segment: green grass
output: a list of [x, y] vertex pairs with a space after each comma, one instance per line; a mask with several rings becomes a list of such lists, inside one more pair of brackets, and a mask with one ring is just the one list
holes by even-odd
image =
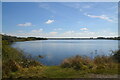
[[93, 77], [89, 75], [93, 74], [98, 75], [105, 75], [103, 76], [108, 75], [112, 75], [110, 76], [115, 75], [119, 73], [117, 71], [119, 70], [113, 69], [109, 70], [111, 69], [104, 70], [106, 69], [100, 70], [76, 70], [72, 68], [62, 68], [59, 66], [37, 66], [35, 67], [24, 68], [19, 71], [11, 73], [11, 77], [16, 78], [21, 78], [19, 77], [26, 78], [30, 78], [30, 77], [34, 78], [38, 77], [36, 78], [89, 78]]
[[25, 57], [22, 51], [18, 51], [17, 49], [13, 48], [5, 42], [3, 42], [2, 49], [2, 73], [3, 77], [10, 77], [10, 73], [18, 71], [22, 68], [25, 68], [33, 66], [38, 66], [38, 65], [42, 66], [42, 64], [38, 62], [37, 62], [34, 60], [26, 58], [26, 55]]
[[40, 67], [42, 66], [39, 66], [35, 67], [25, 68], [17, 72], [14, 72], [10, 75], [13, 77], [17, 78], [21, 77], [26, 78], [33, 77], [46, 78], [44, 77], [49, 78], [75, 78], [86, 77], [87, 75], [88, 74], [84, 71], [77, 71], [71, 68], [62, 68], [58, 66], [44, 66]]

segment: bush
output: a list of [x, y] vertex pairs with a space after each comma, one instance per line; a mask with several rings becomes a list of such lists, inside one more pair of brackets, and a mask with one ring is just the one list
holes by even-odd
[[19, 71], [21, 68], [27, 68], [31, 66], [38, 66], [38, 65], [42, 66], [42, 64], [34, 60], [29, 58], [29, 60], [25, 55], [24, 56], [22, 51], [18, 51], [17, 49], [11, 47], [7, 42], [8, 41], [3, 41], [2, 50], [2, 71], [3, 77], [6, 77], [4, 76], [9, 77], [10, 73], [13, 72]]
[[39, 66], [37, 65], [42, 66], [43, 66], [41, 63], [34, 60], [26, 59], [25, 59], [20, 62], [19, 63], [23, 68], [27, 68], [31, 66]]
[[66, 59], [61, 63], [61, 67], [66, 68], [74, 68], [76, 70], [81, 70], [92, 69], [93, 68], [93, 64], [92, 60], [91, 60], [87, 57], [82, 57], [78, 55], [77, 56]]
[[116, 64], [116, 63], [112, 57], [110, 56], [106, 56], [102, 55], [104, 56], [96, 56], [93, 61], [94, 61], [94, 63], [97, 67], [97, 69], [107, 69], [105, 68], [109, 69], [117, 67]]
[[105, 56], [103, 55], [101, 56], [96, 56], [94, 59], [94, 63], [97, 64], [102, 64], [114, 62], [113, 61], [109, 56]]
[[84, 57], [77, 55], [77, 56], [66, 59], [61, 63], [61, 67], [66, 68], [74, 68], [76, 70], [88, 70], [86, 69], [92, 70], [99, 69], [97, 70], [102, 69], [113, 69], [113, 68], [117, 69], [118, 67], [118, 63], [116, 63], [113, 57], [109, 56], [103, 56], [105, 55], [101, 56], [97, 56], [93, 59], [91, 59], [88, 57]]

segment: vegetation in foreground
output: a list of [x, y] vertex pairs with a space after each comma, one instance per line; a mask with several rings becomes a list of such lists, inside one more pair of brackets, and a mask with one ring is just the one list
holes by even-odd
[[42, 64], [38, 62], [36, 62], [36, 61], [26, 57], [27, 56], [24, 56], [22, 52], [17, 50], [18, 49], [13, 48], [9, 45], [3, 42], [2, 49], [2, 71], [3, 77], [10, 77], [10, 73], [13, 72], [19, 71], [21, 68], [27, 68], [31, 66], [35, 66], [38, 65], [42, 66]]
[[72, 68], [76, 70], [83, 70], [89, 73], [96, 74], [105, 74], [103, 75], [108, 74], [112, 74], [110, 75], [115, 74], [119, 74], [118, 71], [118, 66], [119, 64], [117, 60], [112, 56], [103, 56], [105, 55], [101, 56], [99, 56], [95, 57], [92, 61], [90, 58], [86, 57], [82, 57], [77, 55], [77, 56], [66, 59], [62, 62], [61, 67], [66, 68]]
[[44, 65], [42, 66], [38, 65], [26, 67], [27, 68], [22, 68], [14, 72], [11, 72], [10, 75], [11, 78], [32, 78], [30, 77], [35, 78], [117, 78], [120, 73], [118, 73], [118, 64], [115, 60], [115, 62], [109, 62], [113, 60], [111, 60], [107, 58], [105, 57], [107, 56], [97, 57], [92, 61], [88, 61], [90, 60], [88, 58], [80, 59], [83, 57], [79, 56], [74, 56], [76, 57], [69, 58], [64, 60], [62, 64], [58, 66], [44, 66]]
[[[118, 72], [120, 61], [120, 50], [118, 51], [113, 52], [114, 54], [110, 56], [98, 56], [93, 59], [91, 59], [88, 57], [83, 57], [78, 55], [64, 60], [59, 66], [47, 66], [43, 65], [40, 63], [36, 61], [25, 56], [22, 51], [19, 51], [14, 48], [11, 47], [9, 43], [9, 41], [10, 39], [6, 40], [3, 40], [2, 43], [2, 57], [3, 55], [2, 61], [3, 61], [2, 65], [3, 69], [2, 74], [3, 74], [3, 78], [31, 78], [29, 77], [36, 78], [97, 78], [101, 77], [105, 78], [106, 77], [111, 78], [109, 77], [116, 78], [117, 78], [120, 73]], [[13, 39], [12, 37], [11, 39]]]
[[118, 76], [120, 73], [118, 71], [119, 67], [118, 69], [118, 64], [119, 64], [116, 58], [115, 60], [113, 56], [109, 57], [110, 56], [98, 56], [92, 60], [87, 57], [82, 57], [77, 55], [77, 56], [72, 57], [64, 60], [61, 64], [62, 65], [56, 66], [34, 66], [27, 68], [23, 68], [20, 70], [16, 72], [11, 73], [11, 77], [18, 78], [22, 77], [23, 78], [31, 78], [29, 77], [36, 78], [118, 78]]
[[2, 73], [3, 77], [10, 77], [10, 73], [18, 71], [22, 69], [23, 68], [27, 68], [33, 66], [38, 66], [36, 65], [42, 66], [42, 64], [32, 59], [27, 56], [24, 55], [22, 51], [18, 51], [17, 49], [11, 47], [11, 45], [13, 42], [20, 41], [35, 40], [47, 40], [43, 38], [32, 38], [34, 37], [30, 38], [32, 37], [24, 38], [20, 38], [12, 36], [5, 35], [0, 35], [1, 36], [2, 36]]

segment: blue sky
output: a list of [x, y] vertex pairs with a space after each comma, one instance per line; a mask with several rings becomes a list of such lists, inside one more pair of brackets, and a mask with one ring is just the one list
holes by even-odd
[[2, 15], [3, 26], [2, 28], [3, 33], [11, 35], [28, 37], [26, 36], [44, 37], [96, 37], [100, 36], [107, 37], [113, 36], [111, 37], [118, 36], [118, 3], [116, 2], [55, 2], [30, 2], [3, 2], [2, 5], [2, 10], [3, 8]]

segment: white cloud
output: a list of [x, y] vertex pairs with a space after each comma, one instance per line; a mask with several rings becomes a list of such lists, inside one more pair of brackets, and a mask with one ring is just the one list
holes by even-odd
[[57, 32], [53, 32], [55, 31], [46, 33], [44, 32], [38, 32], [40, 31], [36, 32], [38, 31], [33, 32], [35, 31], [31, 32], [33, 31], [26, 33], [25, 32], [19, 33], [10, 33], [10, 35], [19, 36], [23, 36], [21, 37], [25, 36], [23, 37], [29, 37], [27, 36], [31, 37], [29, 36], [34, 37], [59, 37], [60, 38], [61, 37], [70, 38], [68, 37], [73, 38], [84, 38], [89, 37], [87, 38], [92, 37], [102, 37], [100, 36], [105, 37], [114, 37], [118, 36], [118, 33], [117, 32], [103, 31], [98, 32], [86, 31], [81, 32], [71, 31], [66, 31], [62, 33], [57, 34], [59, 33]]
[[40, 29], [36, 30], [32, 30], [33, 33], [38, 33], [43, 31], [43, 29]]
[[81, 28], [80, 30], [81, 30], [85, 31], [89, 29], [87, 28]]
[[56, 28], [53, 30], [62, 30], [62, 28]]
[[97, 15], [90, 15], [86, 13], [83, 15], [85, 15], [91, 18], [97, 18], [111, 22], [113, 22], [113, 20], [111, 19], [109, 19], [111, 18], [105, 15], [95, 16]]
[[73, 37], [73, 38], [77, 37], [75, 38], [80, 37], [82, 38], [87, 37], [101, 37], [99, 36], [108, 37], [113, 37], [117, 36], [117, 33], [113, 32], [105, 31], [97, 32], [87, 31], [79, 32], [71, 31], [67, 31], [62, 34], [60, 34], [60, 37]]
[[61, 37], [71, 37], [75, 35], [75, 32], [72, 30], [68, 31], [67, 31], [59, 35]]
[[76, 38], [82, 37], [80, 38], [87, 37], [94, 37], [95, 35], [95, 33], [93, 32], [88, 31], [80, 32], [71, 31], [67, 31], [65, 32], [61, 34], [60, 33], [60, 37], [70, 37], [73, 38], [71, 37]]
[[27, 22], [22, 24], [17, 24], [17, 26], [24, 26], [22, 27], [34, 26], [31, 22]]
[[63, 3], [63, 5], [69, 7], [77, 9], [86, 8], [91, 8], [92, 6], [92, 4], [87, 5], [89, 4], [85, 5], [83, 5], [79, 3]]
[[29, 32], [24, 32], [26, 31], [22, 32], [24, 31], [17, 33], [12, 33], [11, 35], [24, 37], [45, 37], [43, 31], [43, 29], [40, 29], [36, 30], [32, 30]]
[[55, 35], [59, 32], [50, 32], [50, 34]]
[[74, 31], [66, 31], [65, 34], [70, 34], [74, 33]]
[[54, 22], [54, 20], [48, 20], [44, 23], [49, 24], [50, 24]]
[[82, 6], [78, 3], [63, 3], [64, 6], [75, 8], [77, 9], [81, 7]]

